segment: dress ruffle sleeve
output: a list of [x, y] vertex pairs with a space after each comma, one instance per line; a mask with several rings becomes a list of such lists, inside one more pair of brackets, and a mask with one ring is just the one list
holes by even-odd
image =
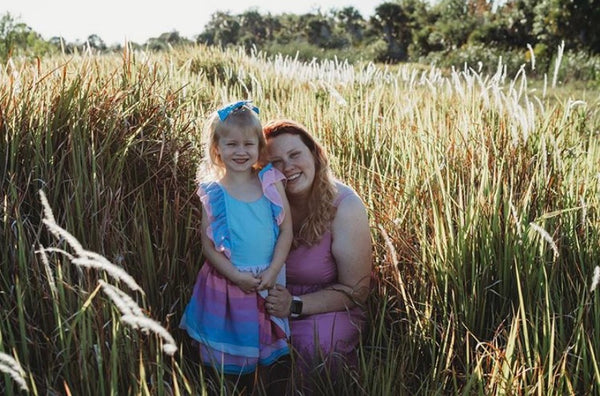
[[259, 177], [265, 197], [270, 201], [274, 217], [278, 226], [282, 223], [285, 215], [283, 205], [283, 199], [276, 187], [276, 183], [286, 179], [284, 175], [270, 164], [267, 164], [259, 173]]
[[218, 183], [214, 182], [200, 183], [198, 190], [198, 194], [209, 218], [209, 225], [206, 231], [208, 237], [213, 243], [216, 250], [224, 253], [227, 258], [231, 258], [231, 241], [229, 233], [229, 229], [226, 216], [226, 209], [224, 199], [224, 192]]

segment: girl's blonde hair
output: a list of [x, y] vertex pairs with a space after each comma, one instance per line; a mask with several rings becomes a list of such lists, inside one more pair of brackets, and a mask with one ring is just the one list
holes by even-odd
[[256, 136], [258, 140], [259, 160], [252, 168], [259, 169], [264, 165], [264, 154], [266, 145], [266, 141], [263, 132], [261, 123], [256, 113], [247, 105], [243, 105], [230, 113], [225, 120], [221, 120], [217, 111], [213, 112], [207, 120], [203, 130], [203, 135], [204, 155], [197, 172], [197, 182], [203, 182], [219, 180], [225, 173], [225, 167], [218, 153], [217, 147], [220, 138], [226, 136], [231, 130], [236, 129], [240, 131], [244, 134]]
[[289, 120], [274, 120], [267, 123], [263, 128], [264, 133], [267, 141], [279, 135], [288, 134], [299, 136], [302, 141], [312, 153], [315, 164], [315, 175], [308, 200], [308, 215], [294, 237], [294, 245], [302, 244], [311, 246], [319, 242], [325, 232], [329, 230], [336, 213], [334, 202], [337, 192], [335, 180], [331, 172], [326, 151], [308, 131], [302, 124]]

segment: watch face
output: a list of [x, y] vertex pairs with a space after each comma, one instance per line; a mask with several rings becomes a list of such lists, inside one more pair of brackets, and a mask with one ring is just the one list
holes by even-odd
[[302, 301], [297, 300], [293, 300], [291, 305], [291, 309], [290, 310], [292, 314], [300, 315], [302, 311]]

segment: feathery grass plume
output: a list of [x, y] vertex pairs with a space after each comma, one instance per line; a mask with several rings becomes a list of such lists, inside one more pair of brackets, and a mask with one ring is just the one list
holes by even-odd
[[128, 314], [120, 317], [121, 321], [128, 324], [134, 328], [139, 328], [150, 331], [161, 337], [165, 343], [162, 346], [164, 352], [171, 356], [177, 351], [177, 347], [175, 341], [169, 332], [159, 323], [147, 317]]
[[53, 215], [52, 209], [51, 209], [46, 197], [45, 193], [41, 190], [39, 190], [40, 200], [42, 204], [43, 208], [44, 216], [43, 222], [54, 235], [58, 238], [63, 238], [73, 249], [78, 255], [82, 255], [84, 251], [83, 247], [75, 237], [67, 231], [59, 226], [57, 224]]
[[584, 228], [585, 227], [587, 219], [587, 206], [583, 198], [584, 197], [580, 197], [580, 205], [582, 209], [581, 216], [581, 224]]
[[138, 291], [144, 294], [144, 292], [131, 275], [130, 275], [122, 268], [112, 263], [103, 256], [97, 253], [91, 251], [85, 250], [76, 238], [66, 230], [57, 225], [51, 208], [43, 191], [39, 190], [40, 199], [43, 207], [44, 217], [43, 222], [54, 235], [58, 238], [63, 238], [73, 249], [78, 257], [70, 257], [71, 262], [81, 267], [92, 268], [104, 271], [112, 277], [125, 283], [133, 290]]
[[18, 362], [11, 356], [5, 353], [0, 352], [0, 372], [3, 372], [7, 374], [19, 385], [21, 389], [27, 392], [30, 391], [28, 387], [25, 380], [24, 371]]
[[594, 292], [594, 291], [600, 282], [600, 266], [595, 266], [594, 271], [594, 273], [591, 286], [590, 289], [590, 293]]
[[552, 82], [552, 87], [555, 88], [557, 83], [559, 69], [561, 64], [565, 46], [565, 44], [564, 39], [558, 47], [558, 50], [557, 57], [556, 57], [554, 70]]
[[534, 71], [535, 69], [535, 54], [533, 49], [531, 45], [528, 42], [527, 47], [530, 53], [531, 57], [531, 70]]
[[120, 311], [124, 315], [145, 316], [141, 308], [130, 296], [121, 290], [114, 286], [109, 284], [102, 280], [99, 280], [99, 284], [101, 285], [104, 292], [110, 298]]
[[41, 201], [43, 209], [44, 218], [56, 224], [55, 217], [54, 219], [53, 213], [49, 204], [46, 196], [43, 190], [39, 190], [40, 201]]
[[573, 100], [569, 97], [566, 107], [566, 109], [564, 117], [567, 118], [575, 107], [580, 106], [588, 107], [587, 106], [587, 102], [583, 100]]
[[126, 284], [133, 290], [138, 291], [144, 294], [144, 292], [131, 275], [128, 274], [125, 270], [109, 261], [104, 257], [96, 253], [88, 251], [84, 251], [84, 257], [77, 257], [72, 260], [73, 263], [79, 266], [101, 270], [105, 272], [116, 280], [122, 281]]
[[57, 291], [56, 284], [54, 279], [54, 275], [50, 267], [48, 259], [46, 253], [46, 251], [42, 245], [39, 245], [39, 250], [35, 252], [40, 255], [44, 268], [51, 291], [53, 298], [56, 299], [57, 295]]
[[[43, 248], [42, 250], [46, 253], [52, 252], [56, 252], [61, 254], [68, 258], [70, 261], [74, 259], [75, 257], [68, 252], [63, 249], [51, 247], [41, 247]], [[39, 253], [39, 251], [36, 251], [36, 253]]]
[[121, 290], [101, 280], [99, 282], [105, 294], [106, 294], [122, 313], [121, 321], [129, 325], [135, 329], [140, 329], [145, 333], [152, 332], [161, 337], [165, 342], [162, 347], [163, 351], [167, 354], [171, 356], [177, 351], [177, 347], [175, 341], [169, 332], [159, 323], [145, 316], [142, 310], [134, 300], [128, 295]]
[[393, 245], [392, 241], [384, 227], [380, 224], [378, 228], [379, 228], [384, 240], [387, 250], [387, 251], [390, 256], [390, 260], [396, 269], [398, 268], [398, 263], [399, 263], [396, 250]]
[[347, 106], [347, 102], [335, 87], [331, 84], [324, 81], [321, 81], [322, 86], [329, 92], [330, 96], [331, 97], [335, 100], [338, 105], [342, 107], [346, 107]]
[[554, 256], [556, 259], [559, 255], [559, 251], [557, 246], [552, 238], [548, 232], [534, 222], [530, 222], [530, 227], [541, 235], [543, 239], [547, 241], [552, 249], [554, 254]]
[[[92, 268], [104, 271], [115, 280], [124, 282], [133, 290], [139, 291], [144, 294], [143, 290], [129, 274], [123, 269], [112, 263], [103, 256], [97, 253], [85, 250], [76, 238], [71, 234], [57, 225], [51, 209], [44, 193], [40, 190], [40, 197], [44, 210], [44, 217], [43, 222], [56, 236], [64, 238], [77, 253], [77, 257], [70, 256], [71, 262], [78, 266], [88, 268]], [[151, 331], [160, 336], [166, 342], [163, 346], [163, 351], [171, 356], [176, 352], [177, 347], [173, 338], [169, 332], [157, 322], [145, 316], [142, 310], [132, 298], [121, 290], [101, 280], [100, 279], [99, 283], [104, 291], [115, 304], [122, 314], [121, 320], [135, 328], [140, 328], [144, 331]], [[43, 261], [45, 257], [45, 249], [41, 247], [42, 257]]]

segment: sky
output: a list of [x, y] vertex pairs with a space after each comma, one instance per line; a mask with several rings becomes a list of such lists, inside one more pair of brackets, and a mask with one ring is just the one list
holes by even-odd
[[289, 13], [300, 14], [319, 10], [326, 12], [334, 8], [338, 9], [348, 6], [354, 6], [365, 19], [372, 15], [375, 8], [385, 0], [298, 0], [292, 1], [284, 0], [135, 0], [2, 0], [0, 4], [0, 17], [8, 12], [18, 21], [27, 25], [47, 40], [54, 36], [62, 36], [67, 42], [85, 41], [89, 35], [96, 34], [108, 45], [125, 43], [125, 40], [142, 43], [165, 32], [178, 31], [180, 35], [191, 39], [203, 31], [212, 14], [218, 11], [228, 11], [235, 15], [252, 8], [263, 14], [270, 13], [274, 14]]

